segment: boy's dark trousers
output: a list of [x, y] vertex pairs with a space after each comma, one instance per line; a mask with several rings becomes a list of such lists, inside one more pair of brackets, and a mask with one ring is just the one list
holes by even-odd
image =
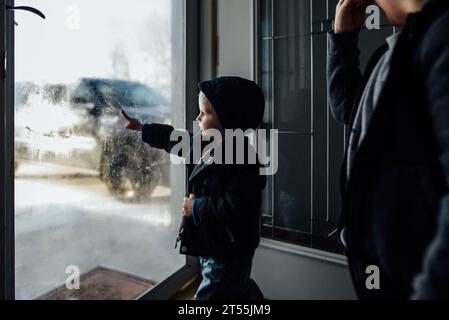
[[252, 262], [254, 252], [246, 256], [234, 258], [223, 258], [199, 257], [203, 279], [195, 295], [195, 300], [261, 300], [264, 298], [262, 293], [255, 281], [250, 278]]

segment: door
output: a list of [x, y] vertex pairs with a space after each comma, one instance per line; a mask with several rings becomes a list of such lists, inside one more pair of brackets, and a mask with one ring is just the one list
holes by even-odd
[[[15, 279], [4, 287], [10, 298], [23, 299], [137, 299], [156, 291], [163, 297], [197, 272], [191, 262], [173, 248], [181, 215], [180, 206], [184, 192], [185, 169], [171, 164], [169, 155], [143, 144], [140, 134], [124, 130], [119, 114], [121, 108], [146, 123], [158, 122], [180, 127], [185, 127], [185, 60], [184, 39], [186, 30], [184, 1], [148, 0], [121, 1], [117, 0], [58, 0], [41, 0], [38, 5], [45, 19], [24, 11], [7, 12], [8, 28], [1, 34], [16, 41], [5, 44], [16, 60], [11, 64], [9, 84], [4, 88], [12, 88], [5, 95], [7, 124], [5, 140], [10, 147], [3, 155], [11, 160], [2, 164], [3, 178], [11, 184], [10, 193], [3, 193], [5, 208], [2, 221], [9, 233], [4, 235], [7, 245], [2, 247], [2, 255], [7, 257], [2, 279]], [[15, 1], [16, 7], [30, 4], [24, 1]]]

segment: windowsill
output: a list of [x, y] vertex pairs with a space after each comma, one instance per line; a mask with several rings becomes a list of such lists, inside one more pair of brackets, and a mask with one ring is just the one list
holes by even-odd
[[186, 265], [166, 279], [161, 282], [157, 285], [151, 290], [137, 299], [140, 300], [164, 300], [173, 299], [179, 291], [181, 289], [185, 289], [190, 284], [192, 280], [200, 274], [197, 258], [186, 256]]
[[260, 247], [271, 249], [288, 253], [300, 256], [309, 258], [341, 265], [346, 266], [348, 265], [346, 256], [332, 253], [321, 250], [311, 248], [303, 247], [303, 246], [286, 243], [283, 242], [265, 238], [261, 238]]
[[177, 291], [175, 295], [170, 298], [170, 300], [194, 300], [194, 296], [196, 292], [201, 281], [201, 279], [200, 275], [196, 275], [194, 278], [189, 281], [182, 287]]

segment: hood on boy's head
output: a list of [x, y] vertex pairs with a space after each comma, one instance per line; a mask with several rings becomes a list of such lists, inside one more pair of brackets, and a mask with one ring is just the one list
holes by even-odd
[[248, 129], [257, 129], [262, 123], [264, 115], [265, 101], [263, 93], [259, 86], [252, 81], [238, 77], [221, 77], [216, 79], [202, 82], [198, 84], [199, 89], [204, 93], [213, 106], [224, 129], [241, 129], [245, 131]]

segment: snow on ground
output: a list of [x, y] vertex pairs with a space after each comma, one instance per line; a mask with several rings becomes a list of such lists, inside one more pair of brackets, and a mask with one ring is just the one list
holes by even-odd
[[[67, 277], [66, 266], [77, 265], [82, 275], [98, 266], [102, 266], [122, 271], [158, 281], [162, 280], [180, 268], [185, 263], [185, 257], [180, 255], [174, 248], [176, 232], [181, 216], [170, 211], [170, 192], [168, 188], [158, 187], [150, 199], [146, 203], [130, 204], [121, 202], [113, 198], [103, 183], [96, 177], [87, 175], [69, 179], [65, 178], [47, 177], [43, 179], [29, 178], [25, 173], [33, 169], [22, 165], [16, 177], [15, 185], [16, 279], [16, 299], [33, 299], [64, 284]], [[40, 172], [45, 169], [39, 168]]]

